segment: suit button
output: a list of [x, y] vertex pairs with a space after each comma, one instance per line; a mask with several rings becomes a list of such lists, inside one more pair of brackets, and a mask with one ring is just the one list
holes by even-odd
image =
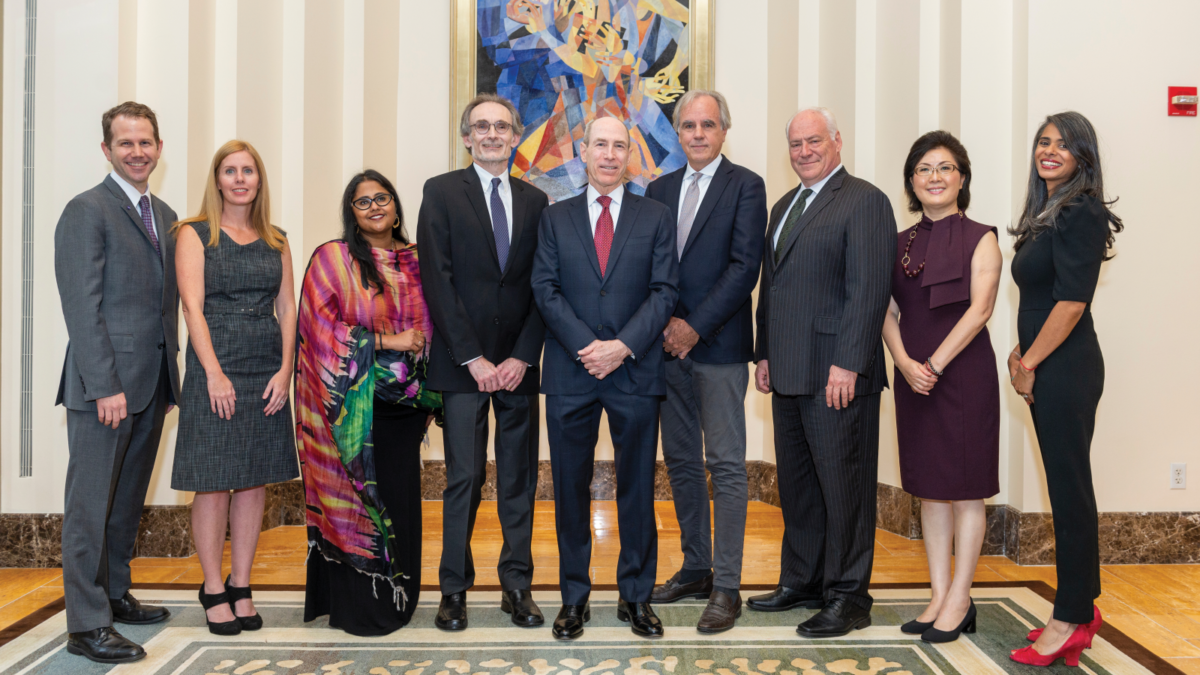
[[166, 316], [167, 315], [167, 311], [165, 309], [161, 311], [162, 316]]
[[606, 291], [602, 290], [601, 289], [600, 294], [602, 297], [606, 296]]
[[494, 321], [494, 323], [498, 325], [500, 322], [498, 318], [495, 318]]
[[502, 289], [504, 287], [504, 283], [502, 280], [499, 285]]
[[776, 286], [772, 286], [770, 289], [771, 292], [775, 292], [777, 289], [777, 287]]
[[598, 331], [602, 331], [604, 327], [602, 326], [604, 325], [597, 325], [597, 329]]
[[156, 347], [160, 350], [162, 350], [164, 349], [164, 345], [165, 344], [161, 343]]

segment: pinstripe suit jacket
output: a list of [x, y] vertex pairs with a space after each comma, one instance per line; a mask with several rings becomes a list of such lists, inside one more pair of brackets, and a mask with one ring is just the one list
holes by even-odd
[[872, 184], [849, 175], [844, 168], [833, 175], [802, 216], [785, 241], [781, 239], [782, 254], [777, 265], [772, 240], [800, 186], [785, 194], [772, 208], [764, 252], [757, 312], [756, 361], [767, 359], [772, 390], [783, 395], [823, 395], [832, 364], [857, 373], [855, 395], [878, 393], [888, 385], [880, 333], [890, 298], [892, 268], [895, 260], [897, 228], [889, 199]]

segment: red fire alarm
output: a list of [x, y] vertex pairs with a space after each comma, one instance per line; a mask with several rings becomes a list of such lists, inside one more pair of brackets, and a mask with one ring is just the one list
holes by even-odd
[[1197, 116], [1197, 103], [1200, 102], [1200, 97], [1197, 96], [1197, 87], [1168, 87], [1168, 116]]

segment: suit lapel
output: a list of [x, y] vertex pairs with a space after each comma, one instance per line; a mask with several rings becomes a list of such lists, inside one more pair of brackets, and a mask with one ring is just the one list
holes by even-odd
[[174, 223], [167, 223], [164, 217], [159, 200], [152, 195], [151, 202], [159, 241], [160, 257], [165, 269], [167, 261], [167, 247], [166, 243], [171, 236], [171, 229]]
[[704, 226], [724, 191], [732, 181], [733, 168], [732, 164], [722, 156], [722, 163], [712, 178], [703, 200], [698, 208], [682, 252], [684, 256], [697, 237], [700, 230]]
[[[127, 214], [129, 220], [140, 233], [149, 246], [154, 250], [154, 244], [142, 221], [140, 211], [130, 202], [129, 198], [119, 185], [109, 176], [104, 179], [103, 183], [109, 190], [117, 201], [119, 208]], [[161, 223], [162, 219], [155, 205], [157, 200], [151, 199], [152, 208], [155, 212], [157, 221]], [[160, 231], [160, 252], [162, 240]], [[159, 260], [161, 265], [162, 259], [160, 254]]]
[[[585, 256], [591, 264], [597, 278], [602, 278], [595, 246], [595, 241], [591, 229], [586, 192], [576, 198], [578, 202], [570, 208], [570, 215], [585, 252]], [[611, 251], [609, 264], [611, 268], [612, 257]]]
[[[524, 181], [509, 176], [509, 182], [512, 199], [512, 217], [509, 259], [511, 261], [515, 248], [520, 240], [525, 226], [526, 204], [526, 193]], [[510, 263], [502, 273], [502, 277], [511, 266]]]
[[775, 266], [774, 246], [775, 235], [785, 217], [796, 194], [801, 188], [801, 186], [797, 186], [782, 197], [779, 203], [783, 204], [778, 213], [772, 215], [775, 216], [769, 225], [765, 245], [766, 257], [773, 269]]
[[614, 238], [608, 261], [604, 281], [605, 285], [611, 276], [624, 245], [629, 236], [641, 205], [641, 198], [633, 195], [626, 187], [620, 209], [619, 218], [615, 229]]
[[786, 242], [781, 242], [783, 249], [779, 259], [781, 265], [801, 234], [825, 207], [834, 200], [846, 173], [844, 168], [833, 175], [817, 195], [812, 203], [807, 206], [799, 221], [790, 233]]
[[495, 265], [499, 268], [499, 262], [495, 247], [495, 240], [489, 208], [484, 200], [483, 187], [477, 172], [473, 165], [463, 169], [464, 191], [468, 200], [476, 214], [481, 235]]

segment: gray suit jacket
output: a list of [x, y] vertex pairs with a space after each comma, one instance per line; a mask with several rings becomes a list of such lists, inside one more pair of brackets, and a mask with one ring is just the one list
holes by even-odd
[[843, 168], [833, 175], [805, 211], [785, 241], [780, 242], [784, 252], [776, 265], [772, 241], [799, 186], [786, 194], [772, 207], [764, 252], [757, 313], [756, 361], [768, 359], [771, 389], [783, 395], [823, 395], [831, 364], [858, 373], [855, 395], [875, 394], [888, 386], [880, 332], [890, 300], [892, 270], [896, 254], [897, 228], [889, 199], [874, 185], [850, 175]]
[[171, 403], [179, 401], [177, 313], [178, 295], [174, 264], [174, 240], [169, 231], [177, 217], [173, 209], [156, 197], [151, 200], [161, 251], [158, 255], [134, 205], [110, 176], [99, 185], [73, 198], [65, 208], [55, 230], [55, 274], [69, 337], [69, 341], [56, 402], [74, 411], [96, 410], [96, 399], [124, 392], [130, 415], [148, 407], [157, 388], [165, 352], [169, 371]]

